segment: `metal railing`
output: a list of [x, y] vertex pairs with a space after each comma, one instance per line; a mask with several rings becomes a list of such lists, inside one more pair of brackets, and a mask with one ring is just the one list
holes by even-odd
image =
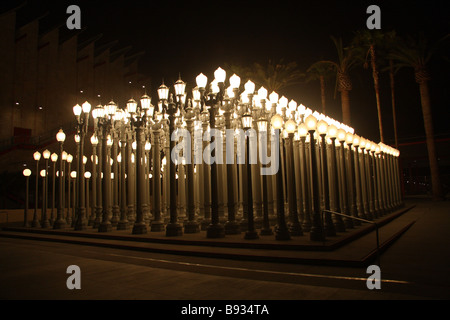
[[[377, 223], [376, 222], [357, 217], [352, 216], [338, 212], [336, 212], [329, 210], [322, 210], [321, 214], [322, 226], [323, 224], [324, 219], [323, 218], [323, 214], [326, 212], [341, 216], [346, 217], [350, 219], [356, 220], [367, 223], [372, 224], [375, 226], [376, 234], [376, 250], [377, 256], [378, 266], [380, 266], [380, 255], [379, 236], [379, 227]], [[325, 228], [323, 228], [324, 232], [325, 233]], [[324, 236], [325, 239], [325, 234]]]

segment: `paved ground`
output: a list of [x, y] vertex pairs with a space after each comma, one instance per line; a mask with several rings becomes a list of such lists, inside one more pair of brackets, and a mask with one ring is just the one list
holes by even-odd
[[[66, 300], [70, 299], [95, 300], [102, 299], [125, 300], [138, 299], [166, 301], [179, 300], [183, 303], [204, 300], [233, 300], [237, 301], [266, 300], [341, 300], [450, 299], [450, 254], [448, 250], [450, 239], [448, 228], [450, 224], [450, 201], [434, 202], [414, 199], [415, 207], [389, 223], [390, 227], [416, 221], [381, 255], [381, 275], [382, 281], [380, 290], [368, 290], [366, 284], [367, 275], [365, 267], [325, 266], [309, 264], [253, 261], [215, 258], [150, 251], [120, 249], [116, 246], [98, 246], [103, 240], [97, 239], [97, 246], [93, 243], [75, 244], [66, 242], [29, 240], [9, 237], [5, 231], [0, 231], [0, 288], [0, 299], [48, 299]], [[78, 265], [81, 270], [81, 290], [67, 290], [66, 281], [69, 276], [65, 271], [69, 265]], [[373, 233], [349, 244], [346, 248], [368, 246], [367, 251], [373, 250], [374, 238]], [[319, 252], [322, 258], [337, 252]], [[255, 249], [245, 249], [249, 252], [260, 252]], [[216, 248], [216, 253], [226, 249]], [[340, 249], [342, 254], [347, 254], [344, 249]], [[181, 250], [187, 247], [178, 245]], [[92, 238], [84, 241], [93, 242]]]

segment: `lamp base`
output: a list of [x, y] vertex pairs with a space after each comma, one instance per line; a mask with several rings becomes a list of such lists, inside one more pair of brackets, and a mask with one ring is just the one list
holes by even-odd
[[225, 237], [225, 229], [223, 225], [218, 223], [216, 224], [210, 224], [207, 228], [207, 238], [221, 238]]
[[238, 222], [236, 221], [227, 221], [224, 226], [225, 230], [225, 234], [237, 234], [241, 233], [241, 228]]
[[146, 234], [147, 232], [147, 225], [145, 223], [141, 222], [142, 223], [135, 223], [133, 227], [132, 234]]
[[98, 232], [108, 232], [112, 231], [112, 227], [111, 223], [107, 222], [109, 223], [101, 223], [98, 228]]
[[184, 225], [184, 232], [187, 233], [196, 233], [200, 232], [200, 225], [195, 221], [187, 221]]
[[246, 231], [244, 238], [245, 239], [250, 240], [254, 239], [258, 239], [259, 237], [256, 231]]
[[163, 222], [159, 220], [160, 221], [152, 221], [150, 224], [150, 231], [153, 232], [160, 232], [164, 231], [165, 227]]
[[61, 229], [65, 228], [66, 223], [65, 220], [61, 219], [59, 219], [55, 221], [53, 225], [53, 229]]
[[182, 227], [180, 224], [176, 223], [168, 223], [166, 227], [166, 236], [180, 236], [183, 234]]

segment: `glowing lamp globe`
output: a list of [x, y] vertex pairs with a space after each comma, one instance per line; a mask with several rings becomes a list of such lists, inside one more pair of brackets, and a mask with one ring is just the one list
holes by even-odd
[[57, 141], [60, 142], [64, 142], [66, 137], [66, 136], [62, 129], [60, 129], [56, 136]]
[[268, 122], [266, 119], [262, 118], [260, 118], [257, 122], [259, 132], [267, 132]]
[[73, 108], [73, 112], [76, 117], [77, 115], [77, 117], [81, 115], [82, 109], [82, 107], [78, 104], [76, 104]]
[[294, 120], [290, 119], [286, 122], [285, 126], [286, 132], [289, 134], [293, 134], [295, 132], [296, 128], [296, 124]]
[[207, 77], [202, 73], [200, 74], [196, 77], [196, 83], [199, 88], [205, 88], [207, 83]]
[[268, 90], [263, 87], [261, 87], [258, 91], [258, 95], [261, 100], [263, 100], [267, 98]]
[[238, 89], [240, 85], [240, 81], [241, 81], [240, 77], [235, 74], [234, 74], [230, 77], [229, 82], [230, 80], [230, 86], [234, 89]]
[[86, 101], [86, 103], [85, 101], [82, 105], [82, 108], [83, 112], [88, 114], [89, 113], [91, 109], [91, 105], [90, 103]]
[[306, 125], [303, 123], [301, 123], [298, 127], [298, 135], [301, 137], [306, 137], [308, 132]]
[[215, 80], [219, 83], [223, 83], [225, 81], [226, 75], [226, 71], [220, 67], [214, 72]]
[[169, 89], [164, 83], [157, 89], [158, 95], [160, 100], [167, 100], [168, 98], [169, 93]]
[[247, 113], [246, 113], [242, 116], [241, 121], [242, 119], [242, 125], [244, 129], [250, 129], [252, 126], [252, 118], [251, 114]]
[[332, 124], [328, 126], [328, 131], [327, 133], [330, 138], [336, 138], [337, 136], [337, 131], [338, 131], [337, 127], [333, 124]]
[[344, 142], [346, 138], [346, 131], [344, 129], [340, 128], [339, 130], [338, 128], [337, 134], [337, 138], [340, 142]]
[[23, 171], [23, 175], [26, 177], [29, 177], [31, 174], [31, 170], [27, 168], [28, 169], [24, 169]]
[[253, 94], [255, 90], [255, 84], [250, 80], [248, 80], [245, 84], [244, 89], [245, 87], [245, 91], [249, 94]]
[[352, 145], [353, 143], [354, 138], [352, 133], [351, 132], [347, 132], [346, 135], [345, 142], [346, 140], [347, 145]]
[[271, 124], [273, 128], [273, 129], [277, 130], [282, 128], [283, 124], [283, 119], [280, 114], [275, 114], [271, 119]]
[[358, 135], [354, 135], [353, 138], [353, 144], [355, 147], [359, 146], [360, 142], [360, 137]]
[[320, 120], [317, 124], [317, 130], [320, 135], [324, 135], [327, 134], [328, 128], [328, 123], [324, 120]]
[[41, 157], [41, 155], [37, 150], [33, 155], [34, 160], [39, 161]]
[[269, 99], [272, 104], [276, 104], [278, 103], [279, 95], [275, 92], [274, 91], [269, 95]]
[[73, 156], [70, 154], [68, 154], [66, 159], [68, 163], [71, 163], [73, 160]]
[[148, 95], [144, 94], [140, 99], [142, 109], [145, 110], [149, 110], [151, 105], [151, 99]]
[[317, 120], [315, 116], [311, 114], [305, 119], [306, 128], [307, 126], [308, 131], [312, 131], [316, 130], [317, 122]]
[[41, 177], [45, 177], [46, 175], [46, 170], [44, 169], [40, 171], [40, 175]]
[[51, 152], [47, 149], [43, 152], [43, 156], [45, 160], [46, 159], [48, 160], [50, 158], [51, 154]]
[[58, 155], [55, 153], [54, 152], [51, 156], [51, 160], [52, 162], [56, 162], [58, 158]]
[[289, 109], [291, 112], [295, 112], [297, 108], [297, 104], [296, 101], [292, 100], [291, 100], [288, 105], [289, 107]]
[[288, 104], [288, 99], [286, 97], [282, 96], [279, 100], [280, 107], [282, 108], [286, 108]]
[[184, 95], [185, 91], [185, 86], [186, 86], [185, 82], [180, 79], [178, 79], [175, 83], [174, 85], [175, 93], [177, 96], [181, 96]]

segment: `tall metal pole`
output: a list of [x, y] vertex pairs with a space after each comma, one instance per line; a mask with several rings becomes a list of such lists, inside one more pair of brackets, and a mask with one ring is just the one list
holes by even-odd
[[39, 199], [38, 190], [39, 171], [39, 159], [37, 159], [36, 162], [36, 170], [35, 189], [35, 199], [34, 213], [32, 222], [31, 226], [34, 227], [40, 227], [40, 224], [38, 218], [37, 212]]
[[55, 221], [53, 225], [54, 230], [55, 229], [60, 229], [64, 228], [65, 224], [65, 221], [63, 215], [63, 210], [64, 206], [63, 199], [63, 190], [64, 192], [63, 185], [64, 180], [63, 173], [63, 142], [59, 143], [60, 150], [58, 159], [59, 161], [59, 190], [58, 195], [59, 199], [58, 203], [56, 220]]

